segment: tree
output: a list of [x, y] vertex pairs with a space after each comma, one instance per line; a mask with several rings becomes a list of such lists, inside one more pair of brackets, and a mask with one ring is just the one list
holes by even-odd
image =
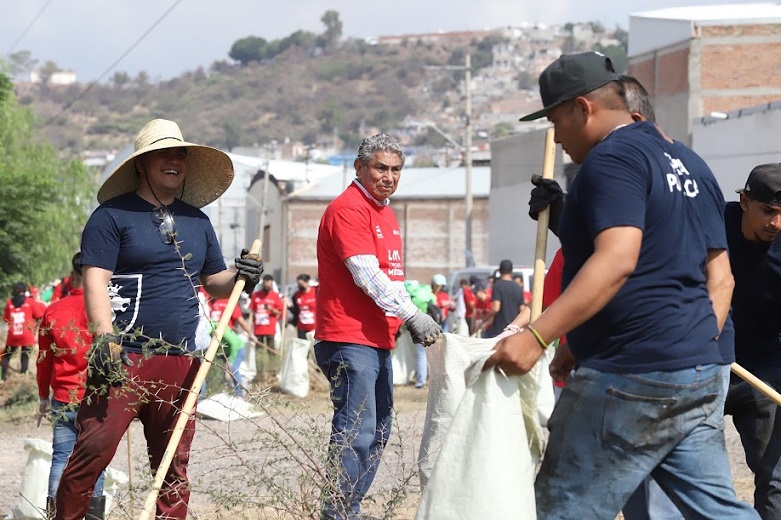
[[261, 61], [264, 56], [264, 52], [268, 42], [262, 38], [253, 36], [250, 36], [237, 40], [232, 46], [229, 53], [229, 57], [244, 66], [253, 61]]
[[55, 62], [51, 60], [47, 60], [39, 69], [40, 79], [43, 84], [48, 84], [49, 81], [54, 73], [60, 71], [59, 67]]
[[223, 124], [223, 128], [225, 136], [225, 146], [230, 152], [235, 147], [239, 145], [242, 132], [241, 123], [236, 118], [232, 117], [225, 120]]
[[336, 45], [342, 36], [343, 25], [339, 17], [338, 11], [332, 10], [327, 10], [320, 19], [325, 26], [327, 28], [323, 34], [327, 46], [332, 47]]
[[41, 285], [63, 275], [67, 270], [73, 253], [78, 249], [81, 231], [94, 196], [84, 165], [78, 158], [68, 161], [59, 159], [56, 151], [48, 144], [39, 144], [34, 132], [32, 112], [17, 103], [9, 77], [0, 74], [0, 184], [3, 188], [3, 195], [0, 199], [0, 256], [0, 294], [8, 294], [13, 283], [19, 281]]
[[121, 89], [127, 84], [131, 81], [131, 79], [128, 73], [123, 71], [118, 71], [113, 74], [110, 80], [113, 84], [116, 89]]
[[8, 57], [11, 68], [11, 73], [14, 78], [19, 78], [24, 75], [27, 75], [35, 66], [38, 62], [38, 59], [33, 59], [30, 51], [22, 50], [11, 54]]

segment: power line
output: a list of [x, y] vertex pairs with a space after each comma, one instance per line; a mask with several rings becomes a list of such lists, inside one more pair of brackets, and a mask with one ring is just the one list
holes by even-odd
[[51, 0], [47, 0], [39, 10], [35, 16], [22, 33], [13, 44], [12, 44], [7, 53], [7, 55], [10, 55], [16, 47], [26, 35], [29, 31], [34, 25], [43, 13], [47, 6], [50, 4]]
[[133, 43], [133, 44], [100, 75], [97, 79], [93, 81], [73, 100], [65, 104], [61, 111], [47, 120], [41, 127], [45, 127], [49, 125], [69, 110], [73, 105], [79, 101], [88, 93], [107, 75], [129, 54], [169, 15], [176, 6], [180, 4], [182, 0], [177, 0]]

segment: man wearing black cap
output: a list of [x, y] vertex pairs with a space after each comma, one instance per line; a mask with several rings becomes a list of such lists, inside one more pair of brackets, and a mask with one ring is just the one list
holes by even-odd
[[[735, 354], [738, 363], [777, 390], [781, 389], [781, 239], [781, 163], [758, 165], [751, 171], [744, 188], [740, 190], [740, 202], [729, 202], [725, 208], [725, 223], [731, 263], [736, 285], [732, 300], [732, 314], [735, 330]], [[779, 409], [771, 400], [737, 377], [733, 375], [727, 396], [725, 414], [731, 414], [744, 446], [747, 464], [755, 474], [754, 506], [763, 519], [781, 519], [781, 419], [777, 425], [775, 419]]]
[[627, 108], [624, 88], [607, 57], [594, 52], [562, 56], [542, 72], [539, 83], [544, 109], [523, 120], [546, 116], [554, 125], [555, 139], [581, 168], [569, 190], [558, 230], [565, 260], [561, 296], [524, 331], [501, 340], [486, 366], [496, 365], [512, 375], [529, 371], [552, 339], [566, 334], [577, 366], [548, 421], [551, 439], [536, 481], [537, 515], [547, 519], [614, 518], [636, 487], [650, 473], [684, 513], [691, 518], [756, 518], [756, 512], [735, 498], [725, 449], [721, 408], [723, 359], [716, 341], [727, 316], [733, 283], [727, 255], [720, 193], [709, 188], [712, 174], [700, 158], [665, 139], [651, 122], [634, 122]]
[[524, 304], [523, 288], [512, 280], [513, 265], [510, 260], [505, 259], [500, 262], [498, 271], [500, 278], [495, 281], [491, 297], [491, 308], [484, 320], [488, 324], [484, 337], [495, 337], [502, 333], [505, 329], [520, 313]]

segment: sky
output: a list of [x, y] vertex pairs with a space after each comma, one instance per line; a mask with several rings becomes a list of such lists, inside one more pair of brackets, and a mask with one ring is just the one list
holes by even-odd
[[329, 9], [338, 10], [343, 26], [343, 37], [363, 38], [387, 35], [487, 29], [521, 25], [524, 21], [551, 24], [598, 21], [608, 28], [621, 27], [628, 31], [630, 14], [669, 7], [700, 5], [753, 3], [733, 0], [360, 0], [289, 0], [283, 1], [231, 0], [22, 0], [6, 3], [0, 21], [0, 55], [27, 49], [41, 64], [50, 59], [61, 68], [75, 70], [80, 82], [109, 79], [115, 71], [126, 71], [132, 76], [145, 69], [152, 80], [167, 79], [202, 66], [206, 68], [216, 60], [229, 60], [228, 53], [234, 41], [247, 36], [256, 36], [271, 40], [284, 37], [299, 29], [320, 33], [325, 29], [319, 18]]

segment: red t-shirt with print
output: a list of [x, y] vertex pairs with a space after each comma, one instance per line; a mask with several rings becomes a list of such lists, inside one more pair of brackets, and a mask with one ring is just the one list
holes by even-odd
[[303, 331], [311, 331], [316, 329], [316, 291], [314, 287], [310, 287], [307, 292], [299, 290], [293, 295], [293, 300], [298, 308], [297, 329]]
[[[210, 300], [210, 318], [213, 322], [218, 323], [222, 317], [228, 303], [229, 299]], [[234, 328], [237, 320], [242, 317], [241, 308], [237, 305], [235, 305], [231, 317], [228, 323], [228, 328]]]
[[39, 302], [28, 296], [19, 307], [14, 305], [12, 299], [8, 299], [4, 310], [3, 319], [7, 324], [8, 328], [6, 342], [6, 346], [12, 347], [27, 346], [33, 346], [36, 342], [35, 333], [36, 321], [42, 317], [46, 307], [42, 302]]
[[250, 307], [253, 317], [254, 334], [257, 336], [270, 336], [276, 334], [278, 320], [278, 316], [268, 310], [270, 308], [275, 309], [281, 313], [283, 309], [283, 303], [278, 293], [274, 291], [269, 291], [261, 290], [252, 294], [250, 302]]
[[388, 276], [391, 281], [400, 282], [404, 280], [401, 232], [395, 215], [389, 206], [380, 206], [368, 196], [353, 182], [342, 194], [329, 204], [321, 220], [317, 242], [318, 275], [316, 339], [321, 340], [352, 343], [391, 350], [395, 345], [395, 335], [402, 321], [396, 316], [386, 314], [354, 281], [344, 262], [347, 258], [358, 255], [373, 255], [377, 257], [380, 270]]

